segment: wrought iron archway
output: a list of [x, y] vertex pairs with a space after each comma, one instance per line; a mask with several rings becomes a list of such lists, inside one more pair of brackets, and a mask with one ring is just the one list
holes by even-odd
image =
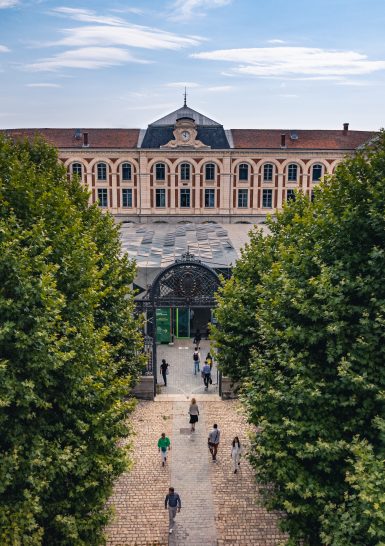
[[193, 255], [188, 252], [169, 266], [159, 273], [148, 290], [147, 295], [141, 302], [142, 310], [147, 312], [147, 323], [149, 327], [146, 336], [148, 346], [151, 335], [152, 341], [152, 351], [148, 351], [149, 357], [149, 370], [154, 376], [154, 394], [156, 389], [157, 377], [156, 323], [156, 309], [163, 307], [178, 308], [176, 307], [205, 308], [213, 309], [216, 305], [215, 294], [219, 287], [220, 279], [215, 271], [203, 263]]

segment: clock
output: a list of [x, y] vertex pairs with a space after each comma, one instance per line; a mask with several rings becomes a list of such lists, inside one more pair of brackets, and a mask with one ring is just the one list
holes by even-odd
[[188, 141], [190, 138], [190, 133], [187, 131], [183, 131], [181, 134], [182, 138], [184, 141]]

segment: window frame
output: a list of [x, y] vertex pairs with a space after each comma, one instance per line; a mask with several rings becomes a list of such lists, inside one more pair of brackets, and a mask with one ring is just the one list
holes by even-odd
[[286, 202], [294, 201], [296, 200], [296, 196], [295, 191], [294, 189], [288, 189], [286, 193]]
[[[320, 181], [323, 175], [324, 167], [321, 163], [316, 163], [311, 166], [311, 181], [316, 183]], [[317, 178], [314, 177], [314, 169], [317, 168], [315, 167], [320, 168], [320, 176]]]
[[[100, 181], [107, 181], [108, 171], [108, 167], [106, 162], [98, 162], [97, 165], [97, 180]], [[101, 173], [103, 168], [104, 170], [104, 175], [102, 176], [100, 176]]]
[[[265, 163], [263, 166], [263, 175], [262, 173], [263, 178], [263, 182], [273, 182], [274, 174], [274, 164], [272, 163]], [[271, 168], [271, 172], [270, 177], [266, 177], [266, 174], [265, 174], [268, 167]]]
[[[181, 181], [190, 181], [191, 179], [191, 164], [186, 162], [182, 162], [179, 167], [180, 177]], [[188, 171], [188, 177], [186, 177], [186, 171]]]
[[[121, 165], [120, 169], [121, 173], [121, 178], [122, 182], [127, 182], [132, 181], [133, 168], [131, 163], [129, 162], [123, 162]], [[129, 177], [125, 177], [124, 172], [125, 169], [129, 169]]]
[[[262, 194], [262, 208], [269, 208], [269, 209], [273, 208], [273, 190], [271, 189], [263, 189]], [[270, 206], [269, 204], [265, 204], [269, 201], [270, 201]], [[268, 198], [269, 196], [269, 200]]]
[[[205, 164], [205, 181], [215, 181], [216, 173], [216, 164], [212, 162]], [[208, 169], [209, 169], [212, 171], [208, 177]]]
[[[158, 181], [165, 181], [166, 179], [166, 164], [163, 162], [157, 162], [155, 165], [154, 170], [155, 180]], [[162, 166], [163, 170], [163, 176], [159, 177], [158, 174], [158, 168], [159, 170]]]
[[[83, 164], [79, 162], [73, 162], [71, 165], [71, 175], [74, 176], [79, 176], [79, 178], [82, 178], [83, 176]], [[80, 174], [79, 172], [75, 172], [74, 167], [76, 166], [80, 166]]]
[[[205, 188], [204, 197], [204, 208], [215, 208], [215, 189], [213, 188]], [[212, 206], [211, 204], [207, 204], [210, 200], [212, 196]]]
[[[244, 188], [239, 188], [237, 194], [237, 208], [249, 208], [249, 193], [248, 189]], [[244, 203], [244, 197], [246, 197], [245, 205]]]
[[[245, 182], [249, 181], [250, 173], [250, 165], [247, 163], [240, 163], [238, 166], [238, 177], [239, 181], [243, 181]], [[246, 169], [246, 178], [244, 174], [241, 175], [241, 170], [243, 173]]]
[[[191, 192], [190, 188], [180, 188], [179, 197], [179, 207], [184, 209], [191, 208]], [[188, 205], [182, 205], [182, 195], [186, 197], [187, 198], [188, 197], [187, 202], [188, 200]]]
[[[98, 206], [101, 208], [108, 208], [108, 188], [98, 188], [97, 190], [98, 202]], [[105, 205], [104, 202], [104, 197], [105, 199]]]
[[[156, 188], [155, 191], [155, 208], [166, 208], [166, 189], [164, 188]], [[163, 198], [164, 204], [158, 204], [158, 197], [161, 197], [159, 196], [163, 196]]]
[[[122, 204], [122, 208], [133, 208], [133, 193], [132, 188], [122, 188], [121, 192]], [[128, 199], [127, 203], [132, 203], [130, 204], [124, 204], [125, 199], [125, 195]]]
[[[287, 180], [288, 182], [297, 183], [299, 174], [298, 164], [294, 163], [291, 163], [287, 165]], [[295, 166], [295, 171], [296, 175], [294, 179], [290, 173], [291, 168], [294, 168]]]

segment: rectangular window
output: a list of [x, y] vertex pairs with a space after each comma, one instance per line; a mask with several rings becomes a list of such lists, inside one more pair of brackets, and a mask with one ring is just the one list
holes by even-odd
[[122, 180], [127, 181], [131, 180], [132, 174], [131, 164], [129, 163], [124, 163], [122, 166]]
[[130, 188], [126, 188], [122, 189], [122, 207], [127, 208], [131, 208], [132, 206], [132, 189]]
[[249, 168], [248, 164], [240, 164], [239, 169], [239, 180], [243, 181], [247, 181], [249, 177]]
[[98, 202], [99, 206], [104, 208], [107, 207], [108, 207], [108, 190], [105, 188], [99, 188], [98, 191]]
[[190, 189], [181, 189], [180, 192], [180, 207], [183, 208], [189, 208], [190, 206]]
[[161, 163], [157, 163], [159, 164], [156, 164], [156, 180], [162, 181], [165, 180], [165, 164]]
[[263, 180], [266, 182], [271, 182], [273, 179], [273, 165], [271, 164], [265, 164], [263, 170]]
[[205, 166], [205, 180], [208, 181], [214, 181], [215, 179], [215, 165], [211, 163]]
[[215, 190], [213, 189], [205, 189], [205, 208], [214, 208], [215, 206]]
[[248, 206], [248, 190], [246, 189], [239, 189], [238, 192], [238, 207], [241, 208], [247, 208]]
[[156, 191], [156, 207], [158, 208], [162, 208], [166, 207], [166, 190], [162, 188], [157, 188]]
[[287, 202], [291, 201], [295, 201], [295, 191], [292, 189], [288, 189], [287, 192]]
[[73, 175], [76, 175], [80, 177], [82, 176], [82, 165], [79, 163], [73, 163], [72, 166], [72, 171]]
[[272, 206], [272, 190], [270, 189], [265, 189], [264, 191], [263, 189], [262, 200], [262, 207], [265, 208], [271, 208]]
[[288, 167], [288, 181], [292, 182], [296, 182], [297, 180], [297, 165], [295, 164], [290, 164]]
[[322, 176], [322, 165], [318, 164], [317, 164], [313, 166], [312, 171], [312, 181], [314, 182], [319, 182]]
[[97, 168], [97, 172], [98, 180], [106, 180], [107, 178], [107, 167], [105, 163], [98, 163]]
[[190, 165], [187, 163], [183, 163], [181, 166], [181, 180], [185, 181], [190, 180]]

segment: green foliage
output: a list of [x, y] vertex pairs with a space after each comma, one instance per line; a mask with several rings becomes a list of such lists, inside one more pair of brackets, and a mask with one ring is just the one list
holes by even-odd
[[[271, 234], [261, 243], [261, 235], [255, 235], [235, 268], [233, 279], [223, 287], [219, 299], [220, 328], [214, 332], [215, 341], [224, 359], [224, 369], [236, 378], [243, 378], [244, 399], [251, 421], [262, 431], [255, 435], [251, 460], [264, 490], [266, 506], [287, 512], [282, 525], [290, 534], [289, 544], [325, 545], [340, 546], [356, 545], [375, 546], [385, 543], [384, 500], [385, 473], [383, 466], [385, 452], [383, 428], [379, 424], [385, 409], [385, 285], [383, 281], [385, 266], [385, 134], [381, 133], [379, 139], [369, 148], [341, 164], [333, 177], [326, 178], [312, 203], [300, 193], [270, 225]], [[247, 339], [240, 341], [243, 330]]]
[[109, 513], [105, 506], [115, 479], [128, 465], [127, 449], [119, 446], [119, 440], [128, 435], [126, 417], [134, 404], [127, 396], [141, 366], [139, 354], [141, 338], [134, 315], [133, 296], [129, 286], [134, 276], [134, 265], [120, 255], [119, 233], [110, 216], [104, 215], [95, 207], [88, 207], [88, 195], [77, 180], [68, 181], [65, 170], [58, 162], [56, 151], [41, 141], [15, 143], [3, 138], [0, 142], [0, 501], [0, 543], [5, 546], [68, 545], [74, 546], [103, 544], [103, 529]]

